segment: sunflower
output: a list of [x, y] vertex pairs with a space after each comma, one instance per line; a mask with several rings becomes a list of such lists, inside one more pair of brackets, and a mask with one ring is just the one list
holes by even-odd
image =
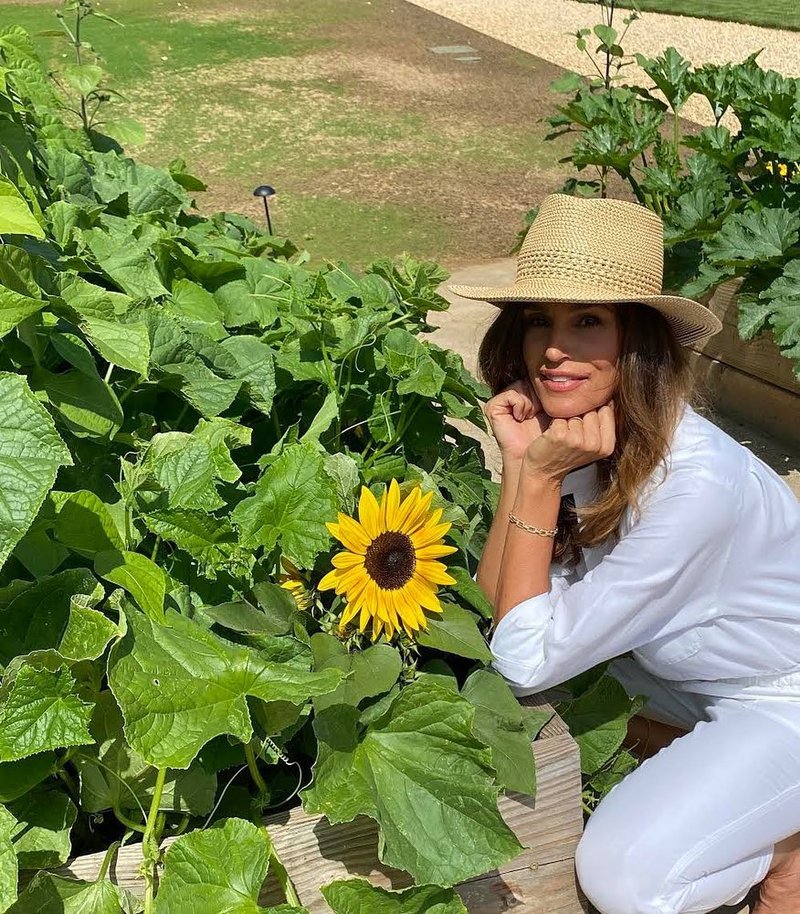
[[281, 556], [280, 561], [285, 573], [276, 576], [280, 586], [288, 590], [292, 595], [299, 610], [307, 610], [310, 605], [310, 593], [302, 577], [298, 568], [286, 556]]
[[401, 503], [399, 484], [392, 478], [388, 491], [384, 490], [380, 504], [367, 486], [362, 486], [358, 508], [359, 521], [339, 512], [338, 523], [326, 523], [328, 530], [347, 548], [332, 557], [333, 569], [325, 575], [318, 586], [320, 590], [335, 589], [337, 594], [344, 594], [348, 602], [339, 623], [341, 629], [358, 615], [358, 628], [364, 633], [371, 620], [373, 641], [384, 631], [388, 639], [402, 627], [410, 637], [428, 625], [423, 609], [441, 614], [442, 608], [436, 595], [438, 585], [457, 583], [446, 571], [446, 566], [435, 559], [457, 551], [456, 547], [443, 544], [442, 538], [451, 527], [450, 523], [439, 524], [443, 509], [428, 511], [434, 492], [423, 495], [418, 484]]

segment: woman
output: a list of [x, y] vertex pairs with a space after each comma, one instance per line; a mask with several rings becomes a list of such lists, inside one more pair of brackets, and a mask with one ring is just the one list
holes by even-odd
[[548, 689], [606, 660], [629, 693], [649, 696], [645, 713], [666, 736], [663, 747], [613, 788], [590, 817], [576, 854], [577, 876], [585, 893], [602, 914], [697, 914], [740, 901], [761, 881], [758, 914], [799, 914], [800, 897], [800, 505], [783, 481], [755, 456], [697, 413], [686, 346], [720, 331], [719, 319], [697, 302], [662, 294], [663, 226], [657, 216], [637, 204], [554, 194], [545, 198], [520, 252], [515, 284], [504, 288], [451, 287], [460, 296], [491, 301], [502, 308], [479, 348], [479, 367], [494, 395], [484, 409], [504, 458], [500, 502], [477, 572], [477, 581], [494, 605], [493, 663], [520, 695]]

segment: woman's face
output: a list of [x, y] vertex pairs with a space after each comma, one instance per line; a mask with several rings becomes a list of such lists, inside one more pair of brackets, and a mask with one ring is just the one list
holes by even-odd
[[[524, 302], [519, 305], [523, 310], [523, 356], [532, 386], [546, 413], [553, 418], [568, 418], [580, 416], [607, 403], [613, 397], [617, 383], [617, 366], [620, 349], [620, 328], [615, 305], [602, 303], [572, 303]], [[548, 380], [543, 372], [553, 377], [567, 376], [584, 380], [562, 385]]]

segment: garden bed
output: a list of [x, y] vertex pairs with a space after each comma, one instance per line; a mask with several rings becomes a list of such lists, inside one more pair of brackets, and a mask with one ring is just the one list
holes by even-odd
[[[471, 914], [497, 914], [512, 908], [522, 914], [578, 914], [588, 909], [575, 879], [574, 852], [582, 832], [580, 757], [578, 747], [560, 716], [556, 712], [531, 745], [537, 772], [536, 798], [510, 792], [498, 802], [504, 819], [526, 849], [523, 853], [494, 872], [462, 883], [457, 890]], [[264, 821], [301, 900], [311, 914], [328, 914], [329, 910], [318, 889], [333, 880], [358, 876], [386, 889], [401, 889], [413, 884], [407, 873], [381, 865], [377, 853], [377, 830], [372, 820], [362, 816], [350, 823], [331, 826], [324, 817], [305, 813], [300, 807], [266, 816]], [[113, 882], [141, 897], [144, 893], [144, 880], [138, 871], [142, 861], [141, 844], [123, 847], [108, 872]], [[60, 875], [94, 881], [104, 860], [104, 852], [76, 858], [57, 871]], [[269, 877], [259, 898], [261, 904], [279, 904], [283, 899], [277, 882]], [[520, 703], [544, 710], [553, 710], [541, 696], [531, 696]], [[163, 846], [165, 850], [176, 839], [167, 839]]]

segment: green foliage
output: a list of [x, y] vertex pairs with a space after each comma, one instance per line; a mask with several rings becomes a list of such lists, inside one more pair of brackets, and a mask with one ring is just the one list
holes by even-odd
[[[117, 844], [141, 837], [146, 878], [145, 911], [254, 911], [268, 865], [279, 878], [288, 902], [275, 912], [303, 911], [259, 821], [265, 809], [290, 802], [314, 765], [305, 801], [340, 822], [367, 813], [380, 825], [382, 858], [423, 882], [449, 885], [484, 873], [512, 858], [521, 847], [497, 811], [500, 789], [535, 789], [531, 741], [543, 721], [519, 708], [503, 680], [486, 672], [490, 607], [472, 579], [499, 495], [478, 445], [447, 422], [463, 417], [486, 429], [481, 404], [490, 394], [456, 355], [425, 340], [427, 312], [448, 307], [435, 289], [447, 276], [435, 263], [379, 258], [359, 276], [342, 262], [309, 271], [307, 253], [234, 213], [194, 214], [186, 190], [204, 187], [180, 161], [165, 170], [134, 163], [94, 125], [71, 128], [24, 31], [13, 26], [0, 32], [0, 130], [14, 139], [0, 148], [0, 477], [5, 491], [0, 526], [0, 910], [138, 911], [139, 905], [105, 878]], [[402, 634], [369, 646], [359, 633], [339, 632], [342, 597], [316, 587], [339, 550], [325, 525], [355, 511], [362, 485], [378, 494], [395, 477], [405, 495], [417, 484], [452, 526], [454, 588], [438, 592], [444, 611], [417, 643]], [[111, 844], [102, 873], [94, 884], [37, 873], [17, 898], [18, 869], [35, 871]], [[403, 910], [463, 910], [451, 891], [427, 885], [398, 896]], [[83, 60], [65, 68], [62, 79], [86, 100], [103, 90], [96, 64]], [[181, 835], [168, 852], [158, 891], [153, 877], [162, 838]], [[66, 10], [87, 11], [85, 0], [68, 0]]]
[[372, 886], [363, 879], [338, 880], [322, 888], [322, 894], [334, 914], [360, 914], [365, 911], [375, 914], [466, 914], [466, 909], [458, 896], [453, 890], [443, 889], [437, 886], [425, 886], [412, 888], [399, 892], [390, 891]]
[[[759, 50], [740, 63], [693, 65], [671, 46], [656, 58], [625, 54], [620, 44], [625, 33], [611, 46], [615, 5], [600, 2], [603, 24], [594, 30], [601, 43], [594, 51], [586, 47], [585, 33], [575, 36], [599, 73], [589, 80], [572, 73], [552, 83], [551, 90], [569, 97], [557, 105], [557, 114], [547, 119], [553, 130], [548, 139], [567, 133], [577, 136], [572, 152], [561, 161], [573, 163], [579, 175], [568, 177], [561, 192], [605, 196], [610, 171], [628, 183], [635, 198], [660, 216], [665, 226], [665, 288], [704, 301], [723, 280], [740, 279], [739, 328], [742, 339], [749, 340], [769, 331], [784, 356], [793, 361], [795, 374], [800, 380], [800, 329], [794, 297], [782, 291], [794, 287], [800, 261], [800, 80], [758, 66]], [[679, 115], [687, 99], [698, 96], [708, 101], [715, 123], [697, 133], [681, 133]], [[648, 88], [624, 82], [622, 69], [635, 60], [653, 83]], [[741, 126], [734, 134], [720, 123], [724, 115], [733, 114]], [[624, 20], [625, 28], [639, 15], [636, 11]], [[583, 177], [586, 168], [593, 169], [597, 177]], [[525, 223], [536, 217], [532, 210]]]

